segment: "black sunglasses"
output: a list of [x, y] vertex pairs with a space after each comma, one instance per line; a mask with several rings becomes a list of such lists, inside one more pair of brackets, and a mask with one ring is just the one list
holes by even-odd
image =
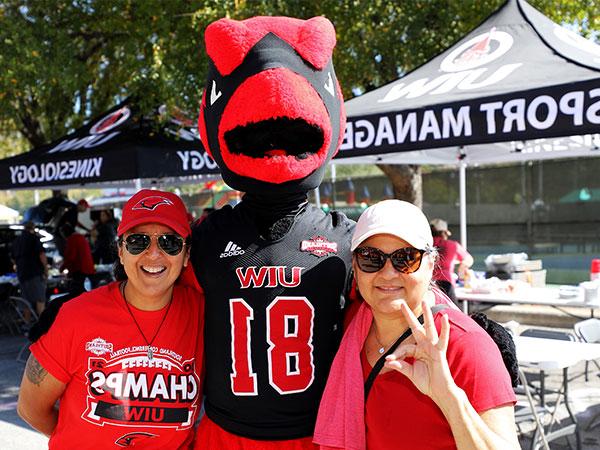
[[369, 247], [359, 247], [354, 252], [357, 264], [360, 270], [367, 273], [374, 273], [382, 269], [389, 258], [395, 270], [401, 273], [407, 274], [417, 271], [420, 267], [423, 255], [432, 251], [430, 250], [422, 250], [412, 247], [399, 248], [390, 254], [387, 254], [377, 248]]
[[175, 256], [181, 253], [185, 244], [185, 239], [176, 234], [163, 234], [159, 235], [155, 234], [150, 235], [142, 233], [133, 233], [124, 238], [125, 247], [130, 254], [134, 255], [138, 255], [150, 247], [152, 239], [152, 236], [156, 236], [158, 246], [162, 251], [171, 256]]

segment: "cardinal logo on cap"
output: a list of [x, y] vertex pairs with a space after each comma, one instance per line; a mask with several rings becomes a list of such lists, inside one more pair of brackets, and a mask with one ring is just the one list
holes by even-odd
[[132, 210], [147, 210], [151, 211], [155, 210], [158, 206], [163, 205], [173, 205], [172, 201], [164, 197], [158, 196], [150, 196], [152, 197], [147, 197], [141, 200], [135, 204], [132, 208]]

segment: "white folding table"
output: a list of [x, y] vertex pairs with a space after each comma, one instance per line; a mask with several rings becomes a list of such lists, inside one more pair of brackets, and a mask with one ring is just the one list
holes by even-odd
[[[521, 368], [537, 369], [541, 371], [554, 370], [563, 370], [563, 381], [555, 405], [556, 409], [563, 401], [573, 424], [557, 430], [546, 432], [537, 413], [537, 406], [534, 401], [529, 387], [522, 373], [522, 381], [536, 424], [537, 432], [534, 436], [534, 444], [537, 445], [536, 438], [540, 437], [541, 445], [548, 450], [548, 442], [571, 433], [574, 431], [576, 435], [577, 448], [581, 449], [581, 441], [577, 421], [571, 410], [569, 402], [568, 375], [568, 369], [580, 362], [600, 358], [600, 344], [596, 344], [531, 337], [517, 336], [515, 340], [518, 361]], [[553, 419], [556, 411], [552, 415]]]
[[468, 313], [468, 306], [469, 302], [500, 304], [518, 304], [541, 305], [551, 306], [556, 308], [567, 307], [575, 307], [579, 308], [590, 309], [592, 317], [594, 310], [600, 309], [600, 302], [596, 303], [585, 302], [582, 294], [569, 298], [561, 298], [559, 294], [559, 286], [551, 286], [553, 287], [535, 288], [524, 288], [518, 289], [513, 292], [484, 292], [462, 288], [456, 288], [456, 295], [458, 300], [462, 302], [462, 306], [463, 312]]

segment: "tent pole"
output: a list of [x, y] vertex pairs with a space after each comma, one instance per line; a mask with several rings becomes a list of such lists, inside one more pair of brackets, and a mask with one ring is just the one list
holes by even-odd
[[467, 248], [467, 225], [466, 218], [467, 220], [466, 209], [466, 170], [467, 164], [463, 161], [459, 161], [459, 196], [460, 218], [460, 223], [461, 245], [465, 248]]
[[315, 203], [315, 204], [317, 208], [321, 208], [321, 205], [319, 188], [318, 186], [314, 189]]
[[136, 192], [141, 190], [142, 186], [141, 180], [142, 179], [139, 178], [135, 179], [135, 188]]
[[335, 164], [331, 164], [331, 173], [332, 193], [332, 203], [331, 208], [335, 210], [336, 198], [336, 189], [335, 185], [336, 181], [336, 166]]

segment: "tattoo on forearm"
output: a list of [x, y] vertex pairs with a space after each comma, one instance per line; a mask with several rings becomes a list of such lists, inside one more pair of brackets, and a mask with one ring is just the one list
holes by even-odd
[[48, 373], [41, 365], [36, 358], [32, 355], [29, 356], [26, 366], [26, 374], [29, 381], [38, 386], [39, 386], [44, 379]]

